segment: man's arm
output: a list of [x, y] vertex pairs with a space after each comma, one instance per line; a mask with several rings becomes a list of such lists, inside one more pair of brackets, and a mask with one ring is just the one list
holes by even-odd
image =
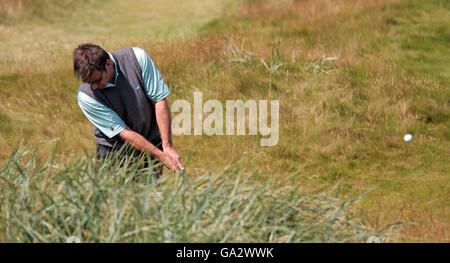
[[150, 155], [155, 156], [163, 162], [170, 170], [174, 171], [178, 170], [176, 164], [168, 154], [162, 151], [152, 144], [141, 135], [138, 133], [132, 130], [127, 127], [119, 133], [119, 137], [124, 141], [125, 141], [134, 147], [142, 152], [146, 152], [152, 154]]
[[180, 169], [184, 170], [184, 167], [181, 162], [181, 158], [175, 149], [172, 144], [171, 131], [171, 121], [170, 110], [166, 99], [163, 99], [155, 103], [155, 110], [157, 123], [159, 128], [162, 141], [163, 150]]
[[136, 47], [132, 47], [142, 71], [142, 77], [144, 84], [144, 88], [149, 99], [155, 102], [155, 113], [162, 141], [163, 150], [180, 169], [184, 169], [184, 168], [180, 160], [180, 156], [172, 145], [171, 134], [171, 126], [170, 110], [165, 98], [171, 93], [168, 87], [165, 83], [159, 71], [147, 53], [143, 49]]

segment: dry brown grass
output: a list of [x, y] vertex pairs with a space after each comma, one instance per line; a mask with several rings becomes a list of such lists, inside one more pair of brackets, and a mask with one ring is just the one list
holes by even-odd
[[2, 14], [5, 15], [11, 14], [13, 13], [20, 12], [23, 8], [24, 3], [23, 2], [22, 0], [1, 0], [0, 3], [0, 10], [2, 10]]

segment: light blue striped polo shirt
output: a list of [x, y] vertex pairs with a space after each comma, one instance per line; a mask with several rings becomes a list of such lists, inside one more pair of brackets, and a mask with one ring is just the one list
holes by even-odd
[[[77, 98], [79, 106], [88, 119], [103, 133], [110, 138], [114, 137], [126, 128], [126, 125], [122, 119], [111, 109], [107, 107], [93, 98], [82, 92], [78, 92]], [[132, 47], [133, 50], [142, 71], [142, 77], [144, 84], [144, 88], [149, 99], [155, 102], [162, 100], [170, 94], [170, 90], [164, 81], [160, 73], [147, 53], [143, 49], [136, 47]], [[117, 66], [112, 55], [109, 54], [114, 63], [115, 69], [115, 83], [118, 76]], [[106, 87], [107, 88], [114, 86], [114, 84], [108, 83]]]

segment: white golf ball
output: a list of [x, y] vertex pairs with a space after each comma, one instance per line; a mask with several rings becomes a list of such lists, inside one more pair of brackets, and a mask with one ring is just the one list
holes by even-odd
[[412, 140], [413, 136], [410, 134], [406, 134], [404, 137], [404, 141], [409, 142]]
[[379, 237], [375, 236], [369, 236], [367, 240], [367, 243], [381, 243], [381, 239]]

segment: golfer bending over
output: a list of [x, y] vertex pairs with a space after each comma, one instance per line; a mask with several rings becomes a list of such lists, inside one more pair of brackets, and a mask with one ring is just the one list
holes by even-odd
[[[171, 122], [170, 111], [166, 98], [170, 92], [161, 75], [149, 56], [143, 49], [135, 47], [122, 49], [109, 53], [99, 46], [94, 44], [83, 44], [74, 49], [73, 56], [74, 75], [82, 81], [78, 91], [78, 104], [85, 115], [94, 125], [93, 133], [97, 144], [97, 158], [102, 158], [114, 153], [127, 142], [141, 153], [147, 153], [163, 162], [171, 171], [184, 170], [179, 155], [172, 144], [171, 135]], [[157, 171], [158, 175], [162, 172], [162, 167]]]

